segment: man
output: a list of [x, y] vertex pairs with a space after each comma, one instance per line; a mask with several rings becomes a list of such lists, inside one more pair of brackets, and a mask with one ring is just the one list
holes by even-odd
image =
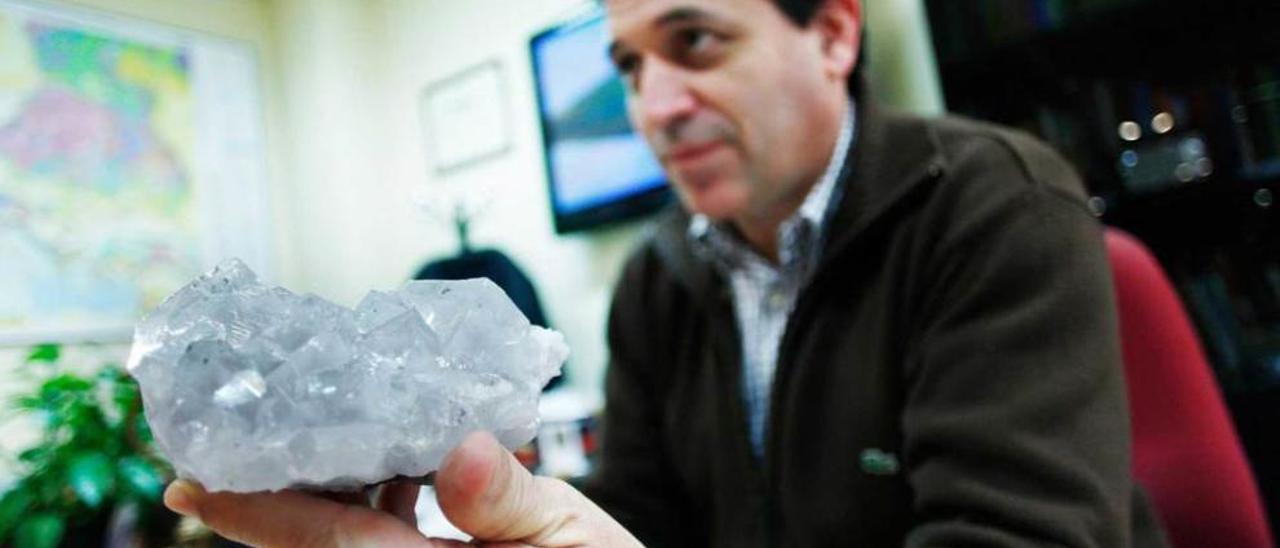
[[[448, 458], [437, 476], [440, 504], [452, 522], [481, 541], [525, 546], [636, 545], [638, 538], [654, 546], [1118, 546], [1159, 544], [1159, 536], [1130, 481], [1127, 414], [1109, 278], [1097, 222], [1090, 216], [1078, 179], [1056, 155], [1024, 136], [961, 120], [924, 120], [880, 111], [856, 77], [863, 16], [859, 0], [607, 0], [614, 41], [609, 52], [628, 82], [631, 120], [650, 142], [670, 177], [685, 210], [668, 215], [629, 262], [617, 290], [609, 328], [611, 355], [602, 464], [588, 491], [607, 513], [559, 481], [530, 478], [487, 434], [472, 435]], [[261, 544], [430, 544], [408, 527], [412, 488], [388, 488], [380, 512], [301, 495], [212, 495], [181, 482], [165, 497], [171, 506], [237, 538]]]

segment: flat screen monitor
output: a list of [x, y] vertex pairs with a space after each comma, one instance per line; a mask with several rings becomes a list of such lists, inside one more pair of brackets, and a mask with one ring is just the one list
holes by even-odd
[[544, 147], [544, 160], [556, 232], [563, 233], [587, 229], [643, 215], [658, 209], [671, 200], [667, 182], [660, 165], [642, 137], [632, 130], [627, 117], [624, 84], [607, 56], [608, 31], [603, 15], [596, 13], [544, 31], [532, 38], [530, 46]]

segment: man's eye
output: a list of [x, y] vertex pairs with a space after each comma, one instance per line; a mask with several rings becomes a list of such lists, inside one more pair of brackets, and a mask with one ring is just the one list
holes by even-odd
[[632, 74], [638, 68], [639, 60], [637, 56], [633, 55], [625, 55], [614, 58], [614, 64], [618, 72], [624, 76]]
[[678, 31], [674, 37], [674, 53], [677, 58], [689, 63], [696, 64], [706, 63], [714, 60], [722, 41], [720, 36], [705, 29], [692, 28]]
[[614, 57], [613, 63], [617, 72], [625, 86], [628, 90], [632, 90], [636, 87], [637, 75], [640, 69], [640, 57], [637, 55], [628, 54]]
[[713, 36], [709, 32], [698, 29], [689, 29], [679, 33], [682, 44], [685, 49], [695, 51], [708, 45]]

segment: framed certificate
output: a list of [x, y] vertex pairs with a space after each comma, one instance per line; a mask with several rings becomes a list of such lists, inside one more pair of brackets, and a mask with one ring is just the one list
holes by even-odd
[[437, 173], [447, 173], [501, 155], [510, 149], [511, 141], [508, 110], [505, 99], [502, 66], [497, 60], [491, 60], [455, 74], [428, 86], [421, 95], [420, 109], [427, 145], [429, 162]]

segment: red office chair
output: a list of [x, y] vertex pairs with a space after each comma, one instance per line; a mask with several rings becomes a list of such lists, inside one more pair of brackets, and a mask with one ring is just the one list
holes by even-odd
[[1266, 548], [1273, 546], [1258, 490], [1234, 428], [1201, 347], [1175, 291], [1148, 250], [1131, 235], [1108, 228], [1105, 239], [1115, 282], [1133, 433], [1133, 469], [1136, 480], [1149, 494], [1175, 548], [1211, 547]]

